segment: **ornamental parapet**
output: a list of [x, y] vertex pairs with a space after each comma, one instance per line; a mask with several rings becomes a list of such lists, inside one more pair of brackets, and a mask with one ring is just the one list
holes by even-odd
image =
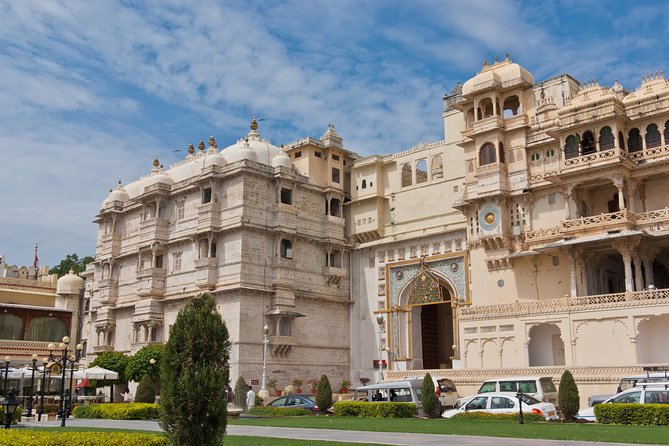
[[669, 289], [662, 289], [658, 290], [649, 290], [630, 292], [564, 298], [533, 301], [518, 301], [508, 304], [462, 307], [459, 320], [463, 321], [506, 318], [513, 318], [537, 315], [580, 312], [594, 310], [610, 310], [637, 307], [642, 306], [669, 305]]

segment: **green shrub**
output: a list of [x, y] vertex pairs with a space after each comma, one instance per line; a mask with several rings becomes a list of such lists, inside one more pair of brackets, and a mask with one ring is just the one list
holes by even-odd
[[579, 409], [580, 401], [578, 388], [572, 375], [569, 370], [565, 370], [562, 375], [559, 386], [558, 401], [558, 406], [563, 416], [566, 421], [573, 421], [578, 413]]
[[139, 403], [154, 403], [156, 398], [154, 381], [150, 375], [146, 373], [142, 378], [138, 386], [135, 397], [135, 401]]
[[254, 415], [273, 417], [286, 416], [301, 416], [313, 414], [310, 410], [302, 408], [277, 407], [261, 406], [257, 405], [249, 410], [248, 413]]
[[239, 408], [245, 410], [247, 409], [246, 404], [246, 397], [248, 390], [248, 385], [245, 380], [241, 375], [237, 380], [235, 385], [234, 394], [234, 405]]
[[[518, 423], [519, 414], [495, 414], [480, 412], [461, 412], [450, 419], [453, 419], [471, 421], [492, 421], [503, 422]], [[523, 416], [524, 422], [528, 423], [545, 421], [544, 417], [538, 414], [526, 413], [524, 411]]]
[[435, 391], [434, 383], [430, 374], [428, 372], [423, 379], [422, 392], [422, 399], [421, 403], [423, 411], [426, 417], [431, 418], [435, 418], [439, 416], [439, 411], [440, 403]]
[[604, 424], [653, 425], [669, 425], [669, 405], [665, 404], [622, 404], [608, 403], [595, 405], [594, 412], [598, 422]]
[[101, 446], [167, 446], [167, 437], [162, 434], [132, 433], [102, 432], [59, 432], [51, 431], [47, 432], [36, 429], [12, 429], [8, 430], [0, 429], [0, 446], [20, 445], [25, 446], [41, 446], [45, 445], [54, 446], [88, 446], [92, 445]]
[[106, 404], [95, 404], [78, 406], [73, 411], [73, 416], [77, 418], [96, 419], [131, 420], [148, 420], [160, 418], [159, 406], [155, 404], [139, 403], [108, 403]]
[[316, 391], [315, 400], [319, 410], [322, 413], [326, 413], [332, 402], [332, 391], [330, 383], [328, 378], [326, 375], [322, 375], [317, 386]]
[[[143, 347], [129, 359], [125, 373], [126, 378], [131, 381], [140, 382], [143, 377], [148, 374], [152, 377], [156, 384], [159, 380], [159, 373], [162, 357], [164, 353], [164, 345], [160, 344], [151, 344]], [[151, 358], [156, 362], [151, 364]]]
[[417, 412], [417, 408], [414, 403], [398, 402], [371, 402], [345, 401], [334, 402], [334, 414], [340, 416], [372, 417], [375, 418], [410, 418], [415, 416]]

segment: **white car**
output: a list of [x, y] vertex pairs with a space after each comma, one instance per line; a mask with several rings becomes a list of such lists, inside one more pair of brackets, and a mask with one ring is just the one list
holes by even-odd
[[[607, 399], [601, 404], [612, 403], [625, 403], [648, 404], [669, 404], [669, 383], [647, 383], [621, 392]], [[579, 411], [576, 418], [592, 421], [597, 421], [594, 412], [594, 407], [588, 407]]]
[[[479, 394], [469, 398], [459, 407], [455, 409], [444, 411], [442, 415], [443, 418], [450, 418], [460, 413], [469, 412], [481, 412], [495, 414], [518, 414], [519, 410], [519, 402], [516, 393], [504, 392], [489, 393]], [[535, 398], [528, 395], [523, 394], [521, 398], [522, 400], [522, 409], [523, 413], [532, 413], [541, 415], [547, 420], [558, 420], [559, 418], [554, 404], [542, 402]]]

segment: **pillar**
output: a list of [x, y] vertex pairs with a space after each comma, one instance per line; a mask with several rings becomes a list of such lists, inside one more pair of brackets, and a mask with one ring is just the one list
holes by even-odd
[[624, 182], [623, 177], [616, 175], [612, 176], [612, 181], [614, 185], [618, 190], [618, 206], [620, 211], [625, 210]]
[[644, 286], [641, 265], [641, 260], [639, 255], [637, 251], [632, 254], [632, 258], [634, 266], [634, 276], [635, 290], [640, 291], [644, 289]]
[[565, 207], [566, 219], [568, 220], [572, 219], [571, 206], [573, 193], [574, 185], [570, 184], [571, 185], [566, 185], [563, 194], [563, 196], [565, 200]]
[[632, 259], [629, 250], [625, 250], [621, 253], [623, 258], [625, 275], [625, 290], [629, 292], [633, 291], [634, 286], [633, 282]]

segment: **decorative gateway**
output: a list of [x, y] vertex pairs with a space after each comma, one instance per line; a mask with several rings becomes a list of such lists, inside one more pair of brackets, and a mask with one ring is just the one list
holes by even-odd
[[419, 269], [409, 291], [409, 305], [422, 305], [443, 302], [442, 288], [437, 277], [425, 263], [423, 258], [421, 260]]

